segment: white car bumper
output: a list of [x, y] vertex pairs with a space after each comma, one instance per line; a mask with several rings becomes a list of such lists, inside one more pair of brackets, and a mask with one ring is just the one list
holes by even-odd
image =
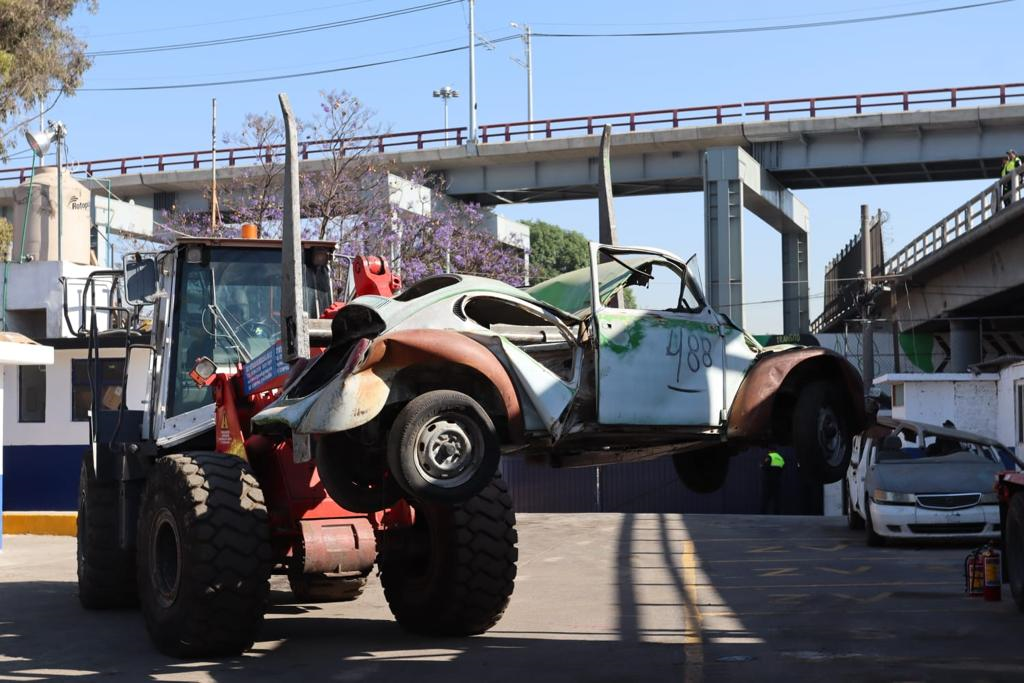
[[902, 505], [882, 504], [870, 501], [870, 515], [876, 533], [887, 538], [907, 538], [962, 539], [966, 538], [993, 539], [999, 537], [999, 512], [998, 505], [976, 505], [972, 507], [958, 510], [936, 510], [913, 505]]

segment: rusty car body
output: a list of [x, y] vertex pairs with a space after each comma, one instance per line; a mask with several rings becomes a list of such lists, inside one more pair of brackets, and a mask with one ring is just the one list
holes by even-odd
[[[335, 461], [362, 457], [381, 460], [396, 412], [416, 397], [440, 389], [458, 391], [474, 400], [491, 419], [504, 455], [516, 454], [559, 467], [629, 462], [672, 454], [682, 481], [695, 490], [713, 490], [723, 483], [730, 456], [749, 445], [793, 445], [805, 474], [822, 481], [839, 481], [848, 464], [850, 436], [864, 425], [863, 392], [858, 374], [844, 358], [826, 349], [791, 346], [764, 347], [707, 303], [688, 265], [677, 256], [659, 249], [591, 244], [590, 267], [567, 273], [524, 289], [472, 275], [444, 274], [420, 280], [391, 299], [369, 296], [356, 298], [332, 321], [332, 346], [289, 385], [279, 400], [254, 419], [257, 430], [287, 429], [313, 438], [312, 451], [323, 469]], [[328, 436], [345, 434], [349, 449], [318, 449]], [[617, 305], [627, 287], [639, 303], [630, 307]], [[360, 479], [364, 484], [387, 473], [386, 463]]]

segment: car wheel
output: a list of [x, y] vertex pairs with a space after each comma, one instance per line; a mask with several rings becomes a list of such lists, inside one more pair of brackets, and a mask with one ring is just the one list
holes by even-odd
[[1024, 493], [1018, 492], [1012, 497], [1006, 514], [1005, 543], [1006, 560], [1008, 572], [1008, 578], [1013, 599], [1020, 611], [1024, 613]]
[[728, 474], [733, 451], [723, 445], [695, 451], [686, 451], [672, 455], [673, 464], [678, 477], [683, 485], [688, 489], [696, 493], [711, 493], [717, 491], [723, 486]]
[[792, 417], [792, 444], [802, 471], [811, 479], [824, 484], [839, 481], [843, 478], [848, 468], [852, 454], [848, 410], [844, 396], [833, 384], [820, 380], [806, 384], [797, 398]]
[[874, 523], [871, 516], [870, 501], [866, 498], [864, 502], [864, 526], [866, 533], [866, 542], [868, 546], [877, 547], [884, 545], [885, 539], [875, 531]]
[[865, 525], [864, 519], [853, 509], [851, 496], [850, 496], [848, 487], [844, 485], [845, 499], [845, 504], [844, 504], [848, 527], [851, 530], [860, 530], [864, 529]]
[[497, 470], [501, 455], [499, 439], [492, 420], [478, 403], [463, 393], [447, 390], [426, 392], [409, 402], [396, 417], [389, 434], [387, 454], [389, 469], [399, 487], [412, 497], [425, 501], [450, 504], [469, 500], [491, 482]]

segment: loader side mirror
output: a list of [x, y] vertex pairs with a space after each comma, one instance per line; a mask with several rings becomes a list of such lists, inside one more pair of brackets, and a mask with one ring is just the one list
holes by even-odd
[[126, 256], [124, 262], [124, 275], [126, 299], [132, 305], [144, 305], [153, 303], [157, 299], [158, 285], [157, 274], [158, 270], [155, 257], [134, 253]]

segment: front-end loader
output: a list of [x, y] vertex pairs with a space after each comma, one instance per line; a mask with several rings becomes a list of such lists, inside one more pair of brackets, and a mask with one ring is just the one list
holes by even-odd
[[[281, 395], [306, 362], [331, 346], [330, 319], [343, 305], [334, 301], [332, 242], [299, 242], [295, 121], [282, 94], [287, 138], [283, 240], [186, 238], [160, 252], [128, 255], [123, 270], [96, 271], [80, 292], [80, 320], [71, 328], [89, 339], [89, 372], [92, 385], [91, 442], [81, 464], [77, 553], [80, 602], [89, 609], [141, 606], [151, 639], [163, 653], [184, 657], [238, 654], [253, 645], [269, 604], [271, 576], [286, 576], [297, 601], [355, 600], [373, 567], [378, 567], [388, 605], [402, 627], [423, 634], [468, 635], [484, 632], [499, 620], [512, 594], [517, 559], [515, 517], [507, 487], [498, 475], [472, 497], [454, 504], [430, 502], [387, 491], [387, 506], [343, 507], [326, 493], [313, 453], [329, 447], [336, 458], [345, 445], [280, 429], [253, 431], [251, 418]], [[351, 268], [356, 293], [390, 297], [400, 285], [382, 258], [355, 258]], [[99, 348], [122, 344], [126, 358], [119, 396], [98, 395]], [[130, 372], [147, 379], [144, 397], [128, 397]], [[383, 495], [388, 482], [372, 478], [359, 487], [368, 495]], [[129, 399], [145, 408], [128, 409]]]

